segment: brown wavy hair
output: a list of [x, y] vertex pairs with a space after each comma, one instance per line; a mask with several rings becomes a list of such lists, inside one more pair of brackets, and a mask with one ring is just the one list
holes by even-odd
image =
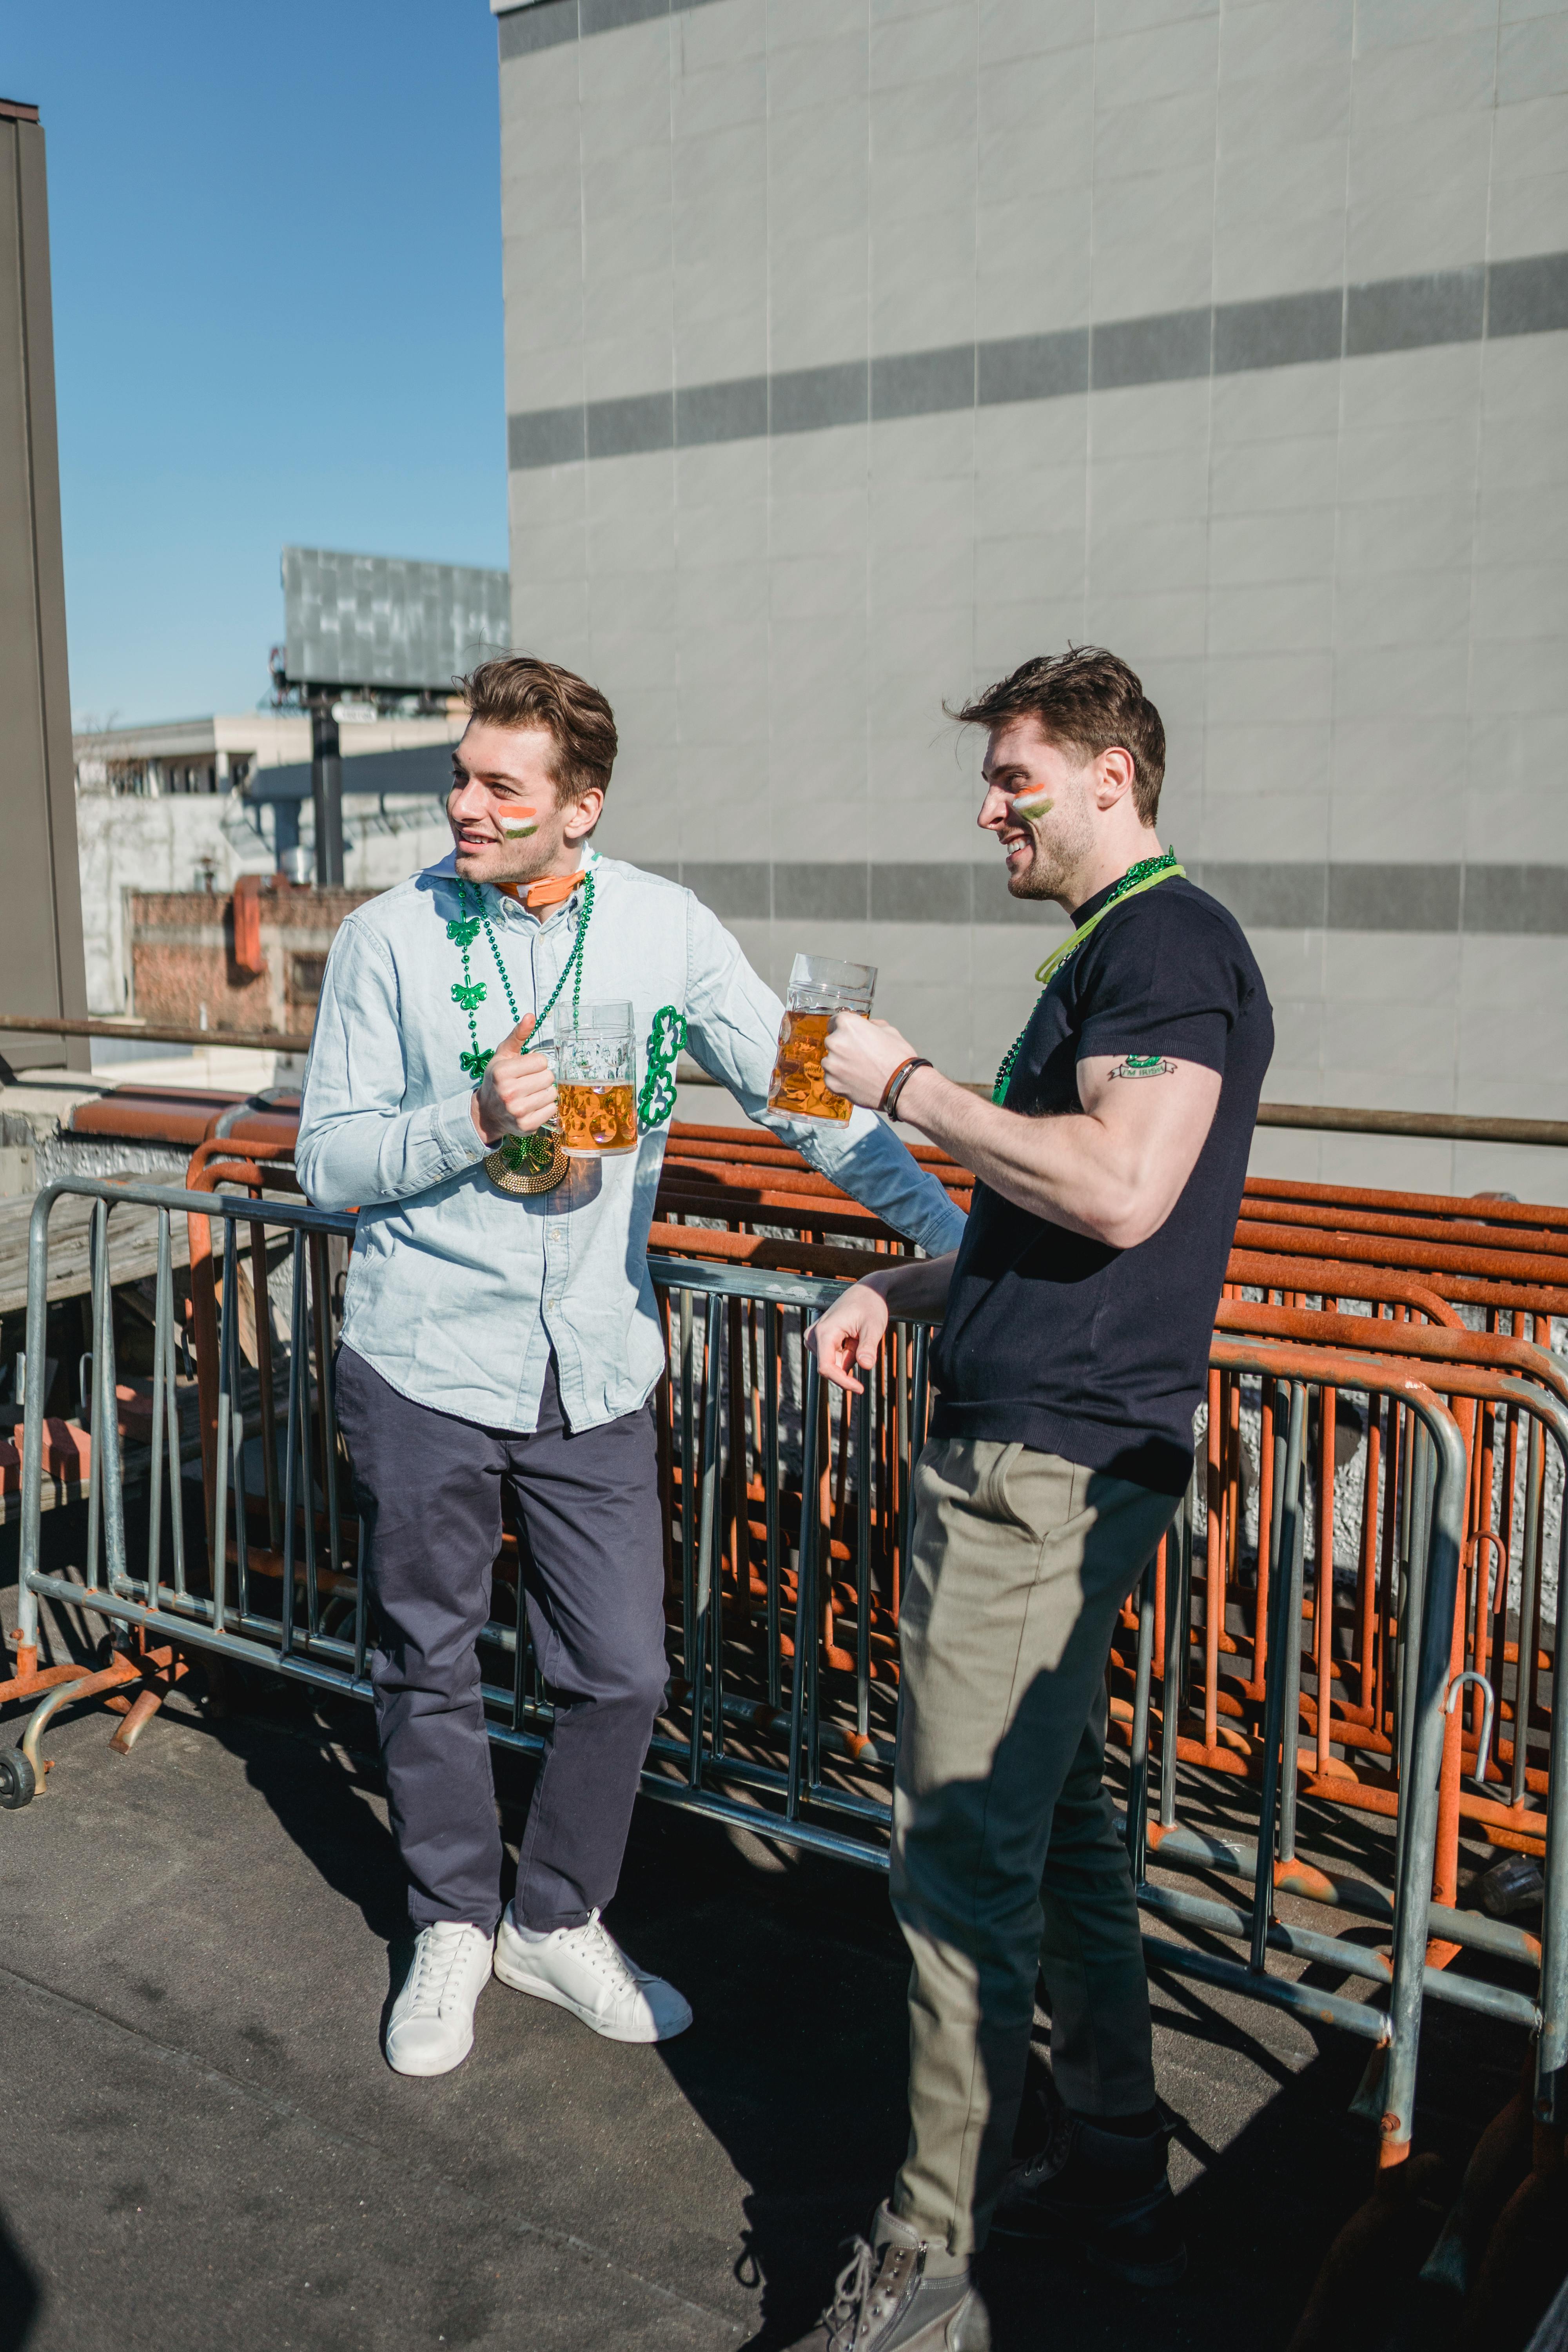
[[607, 791], [619, 744], [612, 707], [601, 692], [570, 670], [535, 656], [510, 655], [488, 659], [454, 683], [468, 706], [470, 720], [513, 729], [542, 728], [552, 735], [555, 749], [550, 767], [561, 804], [577, 803], [591, 788]]
[[1134, 766], [1133, 803], [1140, 821], [1147, 826], [1155, 823], [1165, 766], [1165, 735], [1158, 710], [1143, 693], [1141, 679], [1126, 662], [1101, 647], [1081, 645], [1061, 655], [1035, 656], [956, 709], [944, 706], [952, 719], [994, 730], [1019, 718], [1034, 716], [1047, 739], [1060, 747], [1076, 746], [1086, 761], [1116, 746], [1127, 751]]

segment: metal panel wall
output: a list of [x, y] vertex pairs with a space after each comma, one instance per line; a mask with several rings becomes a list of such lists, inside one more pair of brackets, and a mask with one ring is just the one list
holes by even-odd
[[[77, 850], [57, 446], [44, 133], [32, 109], [0, 101], [0, 1010], [73, 1018], [87, 1012]], [[86, 1069], [90, 1056], [86, 1043], [0, 1035], [0, 1052], [14, 1067], [62, 1062]]]

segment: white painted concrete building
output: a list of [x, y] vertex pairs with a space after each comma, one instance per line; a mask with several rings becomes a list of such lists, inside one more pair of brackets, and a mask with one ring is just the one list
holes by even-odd
[[[78, 790], [141, 797], [212, 795], [239, 790], [260, 770], [310, 762], [311, 725], [306, 713], [287, 709], [254, 711], [77, 733], [73, 740]], [[343, 759], [455, 740], [463, 724], [462, 716], [378, 716], [362, 705], [338, 705]]]
[[[956, 1076], [988, 1077], [1032, 1004], [1042, 922], [1014, 905], [973, 825], [978, 746], [957, 740], [941, 704], [1068, 640], [1105, 642], [1139, 668], [1170, 730], [1163, 833], [1248, 927], [1277, 1008], [1276, 1099], [1568, 1117], [1568, 10], [1560, 0], [491, 0], [499, 22], [514, 639], [584, 670], [611, 696], [624, 742], [603, 843], [698, 887], [777, 985], [802, 948], [876, 961], [879, 1006]], [[1259, 1139], [1260, 1168], [1568, 1198], [1567, 1156], [1273, 1135]]]

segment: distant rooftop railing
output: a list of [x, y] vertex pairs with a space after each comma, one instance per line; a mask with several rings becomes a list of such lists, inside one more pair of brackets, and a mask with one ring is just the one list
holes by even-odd
[[[1264, 1102], [1259, 1104], [1257, 1125], [1263, 1128], [1558, 1148], [1568, 1148], [1568, 1121], [1461, 1114]], [[74, 1019], [0, 1015], [0, 1039], [8, 1034], [128, 1040], [194, 1046], [223, 1046], [299, 1055], [309, 1052], [310, 1039], [308, 1034], [256, 1029], [194, 1028], [121, 1020]], [[715, 1085], [721, 1083], [684, 1056], [677, 1073], [681, 1084]], [[968, 1090], [989, 1095], [988, 1083], [971, 1082]]]

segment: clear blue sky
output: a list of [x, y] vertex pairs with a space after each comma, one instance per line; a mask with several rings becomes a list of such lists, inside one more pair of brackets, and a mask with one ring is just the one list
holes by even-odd
[[501, 567], [507, 562], [496, 35], [486, 0], [53, 0], [0, 16], [0, 94], [39, 104], [47, 141], [57, 376], [72, 706], [78, 720], [129, 722], [251, 707], [267, 689], [267, 648], [282, 635], [279, 551], [286, 541]]

